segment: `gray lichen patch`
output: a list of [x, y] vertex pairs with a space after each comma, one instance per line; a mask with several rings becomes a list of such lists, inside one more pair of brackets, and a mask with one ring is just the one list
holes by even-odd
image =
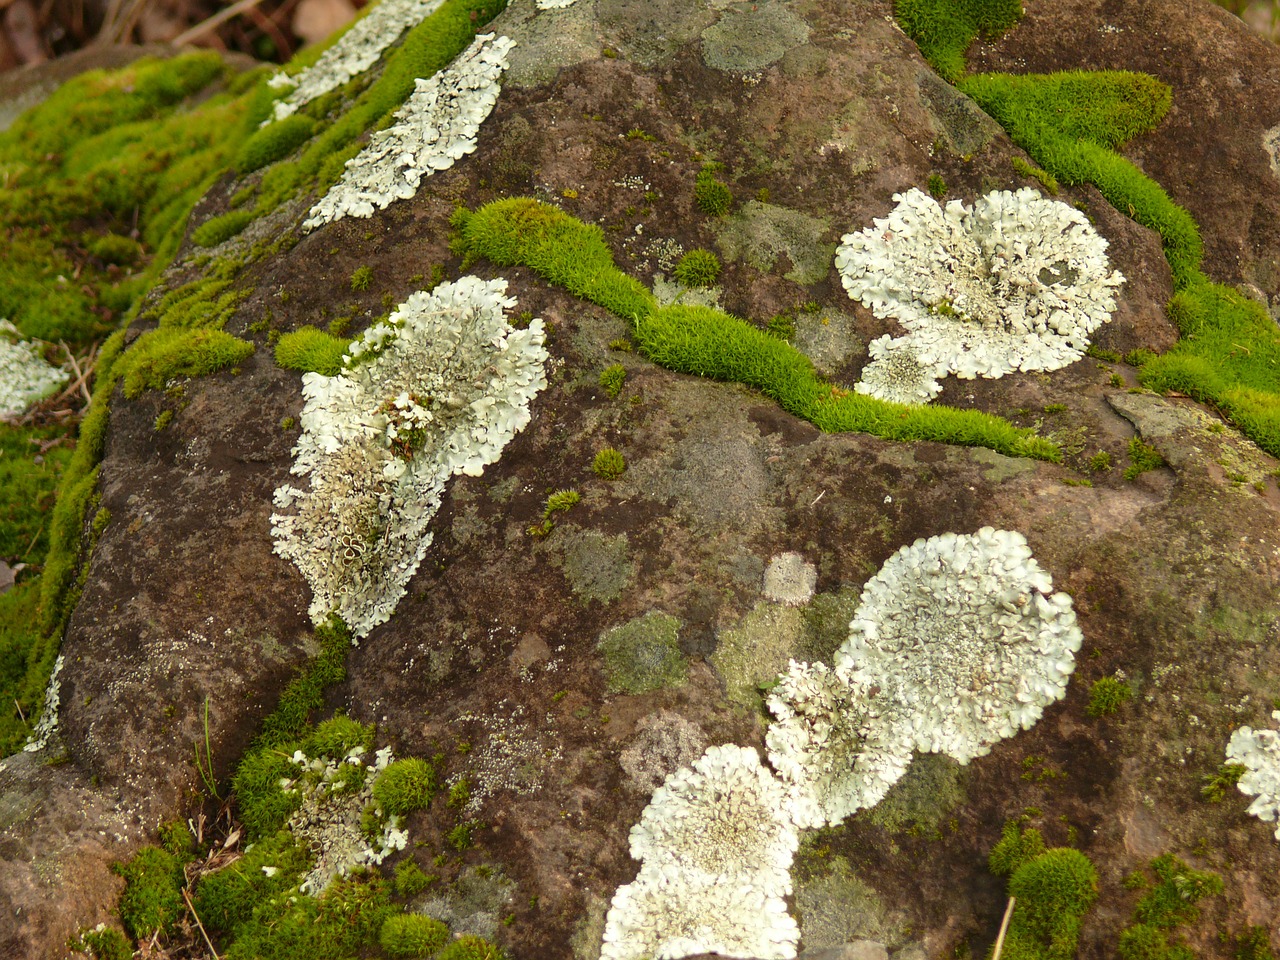
[[553, 79], [560, 70], [600, 56], [602, 47], [599, 37], [599, 29], [593, 3], [578, 3], [566, 8], [539, 12], [534, 4], [513, 5], [508, 11], [503, 29], [517, 44], [508, 56], [510, 66], [504, 82], [518, 88], [527, 89], [539, 86]]
[[761, 601], [748, 613], [737, 627], [723, 631], [720, 635], [718, 648], [710, 659], [725, 686], [728, 700], [754, 709], [761, 703], [760, 684], [770, 682], [787, 670], [788, 662], [800, 645], [804, 632], [804, 618], [801, 610]]
[[978, 107], [976, 103], [943, 80], [931, 70], [923, 69], [916, 78], [922, 101], [928, 112], [936, 132], [952, 152], [963, 157], [972, 156], [984, 148], [1001, 130], [998, 124]]
[[785, 207], [753, 200], [744, 205], [739, 213], [725, 220], [718, 237], [718, 243], [726, 259], [744, 262], [764, 272], [772, 271], [780, 256], [785, 256], [791, 265], [784, 276], [795, 283], [810, 284], [819, 282], [826, 276], [834, 258], [835, 244], [822, 241], [831, 223]]
[[469, 935], [492, 939], [498, 931], [500, 919], [509, 914], [516, 884], [504, 875], [502, 871], [485, 866], [469, 866], [464, 869], [446, 894], [425, 899], [418, 908], [419, 912], [447, 924], [454, 935]]
[[614, 693], [641, 694], [682, 683], [687, 675], [687, 662], [679, 647], [678, 639], [680, 622], [677, 618], [657, 611], [652, 611], [608, 631], [601, 639], [598, 648], [604, 660], [609, 692]]
[[941, 754], [922, 754], [915, 757], [907, 772], [878, 805], [860, 815], [891, 833], [905, 833], [927, 837], [937, 837], [949, 813], [965, 801], [966, 768], [953, 759]]
[[800, 313], [795, 320], [795, 330], [790, 342], [812, 361], [817, 371], [828, 376], [835, 376], [840, 369], [854, 358], [866, 352], [866, 342], [856, 333], [856, 321], [852, 315], [831, 309], [824, 309], [817, 313]]
[[683, 767], [691, 765], [706, 749], [707, 739], [701, 727], [673, 711], [660, 710], [639, 721], [636, 733], [621, 752], [619, 762], [627, 776], [626, 787], [632, 791], [647, 795], [652, 793], [670, 774]]
[[887, 910], [877, 892], [857, 875], [844, 857], [837, 856], [832, 858], [826, 870], [799, 877], [797, 882], [796, 903], [802, 939], [807, 950], [835, 947], [860, 939], [871, 939], [892, 948], [903, 942], [903, 923]]
[[1271, 169], [1273, 174], [1280, 180], [1280, 123], [1265, 132], [1262, 139], [1262, 145], [1268, 155]]
[[994, 483], [999, 483], [1020, 475], [1035, 472], [1035, 466], [1033, 462], [1025, 459], [1008, 457], [984, 448], [971, 448], [963, 453], [968, 459], [981, 465], [983, 480]]
[[662, 272], [654, 274], [652, 293], [660, 306], [675, 304], [710, 307], [716, 309], [723, 309], [722, 301], [723, 289], [720, 285], [701, 288], [691, 288], [674, 281], [668, 281]]
[[644, 67], [654, 67], [670, 61], [684, 44], [694, 39], [714, 21], [714, 14], [701, 4], [690, 3], [686, 0], [596, 0], [597, 17], [607, 41], [612, 43], [622, 56]]
[[559, 552], [561, 567], [572, 589], [584, 600], [596, 600], [607, 603], [618, 599], [633, 577], [635, 569], [626, 535], [607, 536], [596, 530], [579, 528], [566, 524], [557, 531], [550, 545]]
[[608, 904], [604, 899], [592, 893], [588, 893], [585, 913], [579, 921], [568, 943], [576, 960], [599, 960], [606, 923]]
[[702, 32], [703, 59], [707, 66], [719, 70], [745, 73], [759, 70], [779, 60], [790, 50], [807, 42], [810, 32], [809, 26], [789, 9], [777, 3], [758, 3], [728, 11], [717, 24]]

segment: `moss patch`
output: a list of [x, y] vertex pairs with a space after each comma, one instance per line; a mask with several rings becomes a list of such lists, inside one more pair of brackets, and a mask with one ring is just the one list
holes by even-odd
[[941, 835], [941, 826], [951, 812], [965, 801], [966, 768], [950, 758], [940, 754], [917, 754], [902, 779], [897, 782], [881, 802], [859, 816], [891, 833], [925, 837], [935, 839]]
[[610, 693], [640, 694], [683, 683], [687, 673], [687, 663], [679, 646], [678, 637], [681, 621], [667, 614], [651, 611], [609, 631], [601, 639], [598, 648], [604, 660]]

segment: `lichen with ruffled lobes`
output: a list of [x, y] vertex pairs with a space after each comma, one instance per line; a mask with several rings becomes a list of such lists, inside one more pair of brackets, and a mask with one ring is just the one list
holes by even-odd
[[636, 881], [618, 889], [608, 916], [601, 960], [646, 960], [712, 952], [769, 959], [794, 957], [799, 934], [783, 898], [791, 892], [790, 867], [799, 842], [796, 827], [785, 811], [785, 788], [760, 761], [756, 750], [729, 744], [710, 748], [691, 767], [673, 772], [656, 792], [630, 836], [631, 854], [643, 863]]
[[449, 67], [425, 79], [417, 79], [414, 93], [395, 114], [396, 124], [374, 134], [368, 146], [347, 164], [345, 174], [311, 210], [302, 227], [307, 231], [348, 216], [366, 217], [398, 200], [413, 197], [422, 179], [447, 168], [476, 149], [478, 129], [491, 112], [500, 94], [500, 79], [508, 64], [506, 57], [515, 42], [491, 33], [479, 36]]
[[273, 106], [272, 116], [262, 122], [262, 126], [285, 119], [310, 102], [336, 89], [373, 66], [387, 48], [397, 41], [404, 32], [436, 11], [444, 0], [381, 0], [339, 37], [337, 41], [322, 53], [316, 62], [294, 76], [281, 72], [272, 77], [268, 84], [275, 90], [289, 90], [288, 94]]
[[[1089, 345], [1091, 335], [1115, 311], [1115, 290], [1125, 278], [1110, 268], [1105, 241], [1079, 211], [1063, 203], [1045, 199], [1033, 189], [991, 192], [969, 207], [955, 200], [943, 206], [918, 188], [895, 195], [896, 208], [864, 231], [845, 235], [835, 257], [847, 293], [882, 319], [896, 319], [907, 331], [906, 336], [888, 343], [882, 341], [859, 390], [874, 397], [920, 403], [938, 393], [934, 377], [951, 373], [963, 378], [998, 378], [1015, 371], [1053, 371], [1078, 360]], [[911, 358], [920, 371], [909, 370]]]
[[516, 301], [505, 297], [506, 281], [465, 277], [410, 296], [387, 320], [372, 327], [351, 344], [338, 377], [309, 373], [303, 376], [304, 405], [293, 473], [307, 481], [306, 486], [283, 485], [276, 490], [273, 529], [277, 553], [297, 564], [313, 590], [310, 614], [317, 624], [337, 612], [357, 641], [390, 617], [432, 540], [427, 527], [439, 506], [445, 483], [454, 474], [478, 476], [530, 419], [529, 403], [546, 384], [543, 323], [535, 318], [524, 331], [512, 329], [504, 314]]
[[47, 362], [40, 347], [31, 341], [20, 339], [17, 328], [6, 320], [0, 319], [0, 418], [19, 416], [32, 404], [44, 398], [65, 384], [69, 377], [66, 371]]
[[1022, 534], [985, 527], [971, 535], [943, 534], [900, 549], [865, 586], [846, 641], [836, 652], [833, 669], [823, 664], [793, 663], [768, 700], [776, 720], [766, 736], [771, 761], [788, 785], [793, 816], [803, 825], [837, 824], [852, 812], [878, 802], [909, 766], [912, 751], [943, 753], [963, 763], [989, 752], [993, 744], [1035, 724], [1045, 707], [1063, 696], [1082, 638], [1068, 594], [1052, 592], [1052, 577], [1038, 566]]
[[[1254, 729], [1245, 725], [1232, 733], [1227, 750], [1227, 762], [1240, 765], [1246, 768], [1237, 783], [1238, 790], [1254, 798], [1248, 809], [1249, 813], [1268, 823], [1280, 821], [1280, 730]], [[1271, 713], [1273, 720], [1280, 722], [1280, 709]], [[1280, 822], [1275, 831], [1276, 840], [1280, 840]]]

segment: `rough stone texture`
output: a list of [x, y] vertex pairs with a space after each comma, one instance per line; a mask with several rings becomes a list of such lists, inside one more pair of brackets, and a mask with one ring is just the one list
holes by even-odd
[[[471, 870], [488, 865], [515, 886], [508, 906], [495, 894], [466, 915], [515, 916], [493, 930], [517, 960], [596, 957], [608, 898], [637, 874], [626, 843], [656, 777], [697, 743], [762, 744], [757, 685], [788, 655], [827, 657], [841, 641], [863, 583], [904, 543], [988, 524], [1025, 533], [1039, 562], [1074, 599], [1086, 641], [1065, 700], [956, 776], [934, 769], [954, 805], [908, 802], [809, 839], [797, 862], [794, 908], [812, 948], [870, 939], [903, 958], [986, 955], [1004, 907], [1004, 887], [985, 862], [1005, 820], [1027, 814], [1052, 846], [1073, 841], [1098, 864], [1103, 896], [1082, 929], [1081, 958], [1110, 958], [1136, 898], [1122, 877], [1164, 851], [1223, 874], [1226, 888], [1183, 933], [1200, 957], [1229, 957], [1216, 934], [1280, 918], [1280, 848], [1237, 796], [1212, 805], [1198, 798], [1234, 726], [1261, 722], [1280, 691], [1280, 498], [1274, 462], [1191, 400], [1137, 394], [1133, 368], [1087, 358], [1057, 373], [948, 383], [938, 402], [998, 413], [1063, 443], [1063, 465], [1007, 458], [987, 450], [820, 433], [753, 390], [667, 372], [611, 345], [628, 334], [624, 323], [517, 268], [509, 292], [553, 329], [551, 384], [533, 405], [533, 422], [482, 477], [455, 479], [433, 524], [435, 542], [395, 615], [349, 655], [349, 681], [329, 693], [329, 705], [376, 724], [400, 757], [445, 755], [446, 776], [473, 774], [488, 745], [517, 733], [528, 748], [517, 789], [498, 788], [481, 803], [479, 844], [444, 870], [458, 919]], [[329, 225], [247, 272], [248, 295], [226, 329], [260, 344], [242, 370], [183, 383], [185, 405], [162, 433], [152, 428], [165, 396], [116, 397], [100, 493], [112, 513], [66, 639], [60, 766], [28, 754], [0, 761], [0, 956], [48, 957], [80, 927], [108, 920], [121, 883], [107, 868], [154, 834], [156, 823], [196, 813], [193, 755], [207, 701], [215, 773], [224, 779], [312, 644], [303, 579], [270, 549], [270, 493], [289, 473], [301, 378], [272, 364], [265, 334], [248, 330], [271, 307], [278, 330], [324, 322], [337, 304], [354, 303], [357, 328], [417, 287], [410, 278], [439, 264], [456, 277], [446, 226], [454, 205], [534, 192], [601, 226], [621, 268], [649, 283], [659, 269], [651, 242], [714, 248], [729, 224], [697, 212], [691, 189], [704, 158], [716, 158], [745, 218], [768, 202], [816, 227], [790, 240], [797, 254], [887, 213], [895, 194], [940, 173], [954, 198], [1018, 186], [1009, 139], [935, 82], [881, 0], [854, 5], [827, 0], [758, 5], [678, 0], [586, 0], [544, 15], [517, 1], [497, 25], [527, 43], [474, 154], [369, 221]], [[975, 47], [974, 69], [1108, 67], [1148, 70], [1175, 85], [1171, 117], [1128, 152], [1202, 223], [1210, 276], [1280, 296], [1280, 184], [1260, 143], [1280, 122], [1280, 54], [1211, 7], [1182, 0], [1032, 3], [1026, 21], [999, 43]], [[806, 267], [762, 233], [724, 266], [723, 305], [758, 324], [812, 300], [818, 312], [797, 314], [796, 344], [840, 384], [856, 382], [868, 340], [895, 330], [846, 298], [830, 265]], [[1157, 238], [1084, 187], [1062, 195], [1085, 204], [1128, 280], [1098, 346], [1166, 348], [1176, 336], [1163, 311], [1172, 290]], [[687, 680], [641, 694], [610, 694], [597, 642], [604, 632], [655, 609], [678, 619]], [[707, 67], [708, 27], [794, 20], [808, 26], [807, 40], [745, 74]], [[760, 595], [766, 563], [793, 550], [817, 567], [816, 595], [803, 607], [781, 608]], [[1119, 668], [1138, 693], [1114, 718], [1087, 717], [1088, 685]], [[582, 499], [543, 540], [527, 535], [553, 489], [578, 489]], [[453, 821], [420, 812], [409, 823], [427, 868]], [[1133, 435], [1159, 447], [1170, 466], [1122, 480]], [[591, 473], [593, 454], [606, 445], [624, 452], [628, 471], [610, 483]], [[192, 225], [224, 211], [238, 184], [224, 181], [198, 207]], [[600, 371], [617, 361], [628, 375], [616, 400], [598, 388]], [[353, 270], [378, 263], [369, 291], [349, 290]], [[195, 275], [187, 259], [165, 281], [171, 287]], [[1091, 473], [1088, 459], [1103, 451], [1115, 465]]]

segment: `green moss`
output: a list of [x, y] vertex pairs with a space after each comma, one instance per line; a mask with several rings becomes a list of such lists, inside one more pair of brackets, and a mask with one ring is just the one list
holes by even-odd
[[142, 254], [139, 244], [133, 239], [113, 233], [108, 233], [102, 236], [90, 238], [87, 247], [90, 254], [106, 263], [122, 266], [129, 266], [136, 262]]
[[742, 383], [760, 390], [792, 413], [829, 432], [867, 432], [889, 439], [927, 440], [971, 446], [986, 446], [1008, 455], [1060, 460], [1061, 452], [1054, 443], [988, 414], [930, 406], [901, 406], [836, 388], [817, 378], [808, 359], [795, 348], [740, 319], [710, 308], [675, 305], [659, 308], [647, 289], [617, 269], [599, 227], [586, 225], [557, 209], [525, 197], [492, 202], [475, 212], [459, 209], [451, 220], [456, 232], [452, 247], [469, 264], [482, 255], [499, 266], [524, 265], [571, 292], [600, 305], [634, 324], [641, 350], [653, 361], [675, 371]]
[[222, 331], [213, 329], [162, 329], [145, 332], [122, 358], [120, 366], [125, 397], [136, 397], [145, 390], [162, 388], [169, 380], [179, 377], [202, 376], [240, 364], [254, 352], [254, 345]]
[[321, 723], [301, 741], [301, 749], [310, 757], [319, 757], [340, 758], [358, 746], [366, 751], [373, 749], [375, 730], [373, 726], [362, 724], [342, 714], [338, 714]]
[[1138, 436], [1130, 439], [1128, 452], [1131, 462], [1130, 466], [1125, 469], [1123, 476], [1126, 480], [1133, 480], [1142, 473], [1165, 466], [1166, 461], [1155, 447], [1142, 441]]
[[688, 287], [712, 287], [718, 279], [721, 271], [720, 259], [712, 252], [701, 248], [688, 251], [682, 257], [674, 270], [677, 281]]
[[49, 541], [47, 528], [54, 503], [56, 488], [71, 458], [71, 445], [57, 442], [62, 432], [54, 428], [19, 427], [0, 424], [0, 557], [12, 565], [19, 562], [38, 564], [43, 560]]
[[593, 460], [592, 468], [594, 473], [601, 478], [607, 480], [617, 479], [625, 472], [626, 466], [625, 459], [622, 453], [611, 447], [607, 447], [597, 452]]
[[193, 231], [192, 240], [196, 245], [207, 248], [214, 247], [241, 233], [249, 223], [256, 218], [251, 210], [237, 209], [212, 218]]
[[380, 931], [379, 942], [383, 950], [388, 956], [396, 958], [426, 958], [433, 955], [449, 941], [449, 928], [439, 920], [418, 914], [400, 914], [387, 918]]
[[277, 748], [302, 738], [307, 731], [310, 714], [324, 705], [324, 690], [346, 680], [346, 657], [351, 645], [350, 632], [340, 620], [335, 617], [315, 629], [320, 651], [287, 685], [275, 710], [264, 720], [262, 729], [255, 741], [257, 748]]
[[988, 866], [991, 872], [999, 876], [1010, 876], [1023, 865], [1043, 854], [1046, 849], [1041, 832], [1031, 827], [1021, 831], [1015, 822], [1009, 822], [1004, 825], [1001, 840], [995, 845], [988, 859]]
[[715, 166], [707, 165], [701, 169], [695, 180], [694, 195], [695, 204], [704, 213], [714, 216], [723, 216], [730, 212], [733, 204], [733, 196], [728, 187], [715, 177]]
[[580, 494], [574, 490], [558, 490], [549, 495], [545, 504], [543, 513], [544, 519], [550, 519], [554, 513], [567, 511], [580, 502]]
[[311, 118], [300, 114], [294, 114], [256, 131], [241, 144], [233, 165], [239, 174], [246, 174], [284, 158], [308, 140], [315, 133], [316, 124]]
[[276, 343], [274, 355], [277, 364], [287, 369], [315, 372], [328, 376], [336, 376], [342, 369], [342, 359], [351, 343], [350, 339], [338, 337], [314, 327], [307, 326], [282, 335]]
[[434, 767], [426, 761], [418, 758], [410, 758], [395, 761], [387, 766], [374, 784], [372, 791], [374, 800], [385, 814], [402, 816], [417, 810], [426, 808], [439, 787], [438, 776]]
[[609, 692], [639, 694], [683, 683], [687, 672], [687, 662], [678, 644], [679, 620], [667, 614], [653, 611], [606, 632], [597, 646], [604, 660]]
[[927, 186], [929, 194], [935, 200], [940, 201], [946, 196], [947, 188], [945, 181], [939, 174], [935, 173], [930, 175]]
[[159, 847], [142, 847], [129, 863], [117, 865], [114, 869], [126, 882], [120, 901], [120, 918], [126, 930], [137, 942], [149, 937], [154, 931], [169, 932], [179, 917], [186, 913], [181, 893], [185, 880], [182, 860]]
[[1275, 956], [1271, 948], [1270, 937], [1265, 926], [1250, 926], [1238, 937], [1234, 956], [1236, 960], [1275, 960]]
[[626, 369], [620, 364], [612, 364], [600, 373], [599, 384], [610, 398], [616, 398], [622, 390], [626, 377]]
[[397, 895], [411, 899], [424, 891], [439, 878], [424, 873], [413, 859], [405, 859], [396, 865], [394, 885]]
[[281, 830], [256, 840], [244, 856], [225, 867], [201, 878], [192, 901], [202, 922], [212, 931], [231, 932], [252, 918], [255, 907], [261, 902], [290, 891], [310, 867], [310, 855], [287, 830]]
[[1237, 786], [1241, 777], [1246, 773], [1248, 768], [1244, 764], [1227, 763], [1222, 765], [1218, 772], [1212, 775], [1207, 775], [1203, 778], [1204, 784], [1201, 789], [1201, 795], [1206, 801], [1214, 803], [1222, 801], [1227, 795], [1229, 790]]
[[1198, 902], [1208, 896], [1222, 894], [1223, 884], [1220, 876], [1212, 872], [1194, 870], [1178, 858], [1170, 854], [1165, 854], [1151, 861], [1150, 867], [1156, 878], [1156, 884], [1135, 908], [1134, 917], [1138, 922], [1165, 929], [1196, 922], [1199, 916]]
[[86, 953], [95, 960], [132, 960], [134, 953], [132, 945], [120, 931], [113, 928], [104, 928], [100, 930], [87, 930], [68, 944], [69, 948], [76, 952]]
[[1009, 940], [1018, 945], [1017, 956], [1047, 960], [1069, 960], [1074, 957], [1082, 920], [1097, 898], [1098, 880], [1095, 868], [1084, 854], [1070, 848], [1053, 848], [1020, 865], [1010, 877], [1008, 892], [1017, 902], [1008, 929]]
[[280, 789], [281, 779], [290, 779], [296, 775], [297, 767], [290, 759], [291, 754], [275, 748], [263, 748], [251, 752], [240, 762], [232, 781], [232, 789], [237, 801], [239, 818], [244, 826], [247, 840], [251, 842], [273, 835], [282, 830], [300, 803], [300, 797], [295, 793], [286, 793]]
[[1103, 677], [1093, 683], [1090, 690], [1090, 701], [1086, 709], [1087, 715], [1095, 718], [1112, 714], [1118, 711], [1133, 695], [1132, 687], [1127, 683], [1114, 677]]
[[436, 960], [506, 960], [506, 954], [496, 946], [484, 939], [473, 935], [464, 935], [448, 945], [436, 955]]
[[1011, 162], [1016, 172], [1025, 177], [1039, 182], [1050, 195], [1057, 195], [1059, 191], [1059, 184], [1054, 176], [1041, 168], [1030, 164], [1018, 157], [1014, 157]]
[[371, 268], [367, 266], [361, 266], [354, 271], [350, 279], [350, 287], [352, 291], [363, 291], [368, 289], [371, 284], [373, 276]]
[[52, 646], [38, 627], [39, 584], [32, 579], [0, 594], [0, 695], [5, 703], [14, 703], [18, 709], [0, 712], [0, 753], [7, 756], [19, 749], [30, 734], [34, 721], [40, 716], [48, 673], [53, 663], [49, 652]]
[[1022, 16], [1021, 0], [894, 0], [894, 14], [905, 33], [918, 44], [921, 53], [936, 71], [953, 83], [965, 73], [964, 55], [973, 40], [980, 34], [987, 38], [993, 38], [1013, 26]]
[[1117, 944], [1117, 953], [1121, 960], [1196, 960], [1194, 953], [1182, 945], [1171, 945], [1166, 932], [1158, 928], [1145, 924], [1135, 924], [1122, 931]]

